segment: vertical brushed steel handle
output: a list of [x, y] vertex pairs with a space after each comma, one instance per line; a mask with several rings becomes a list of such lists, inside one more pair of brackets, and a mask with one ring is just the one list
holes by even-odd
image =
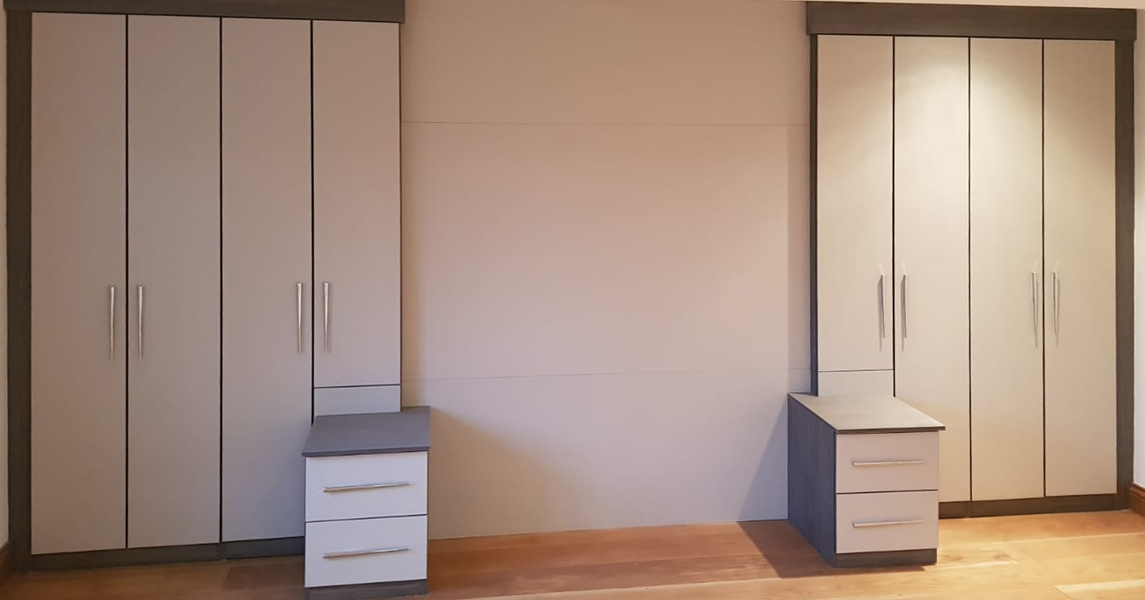
[[109, 286], [109, 358], [114, 360], [115, 356], [115, 348], [116, 344], [115, 327], [116, 297], [116, 290], [114, 286]]
[[330, 282], [323, 282], [324, 304], [324, 348], [325, 352], [330, 352], [331, 347], [330, 338]]
[[885, 285], [886, 277], [880, 266], [880, 275], [878, 287], [879, 324], [879, 330], [880, 342], [886, 338], [885, 299]]
[[902, 280], [902, 288], [901, 292], [902, 306], [902, 337], [904, 341], [908, 339], [908, 302], [909, 280], [909, 274], [904, 273]]
[[301, 282], [296, 282], [297, 310], [297, 349], [298, 353], [304, 353], [304, 336], [303, 327], [304, 323], [303, 306], [304, 301], [303, 297], [304, 291], [304, 284]]
[[137, 351], [139, 359], [143, 357], [144, 325], [145, 289], [142, 284], [137, 287]]
[[1036, 271], [1031, 271], [1032, 312], [1035, 347], [1039, 342], [1039, 336], [1038, 317], [1039, 313], [1038, 306], [1039, 291], [1038, 290], [1038, 277]]
[[1053, 278], [1052, 297], [1053, 305], [1052, 309], [1053, 313], [1053, 325], [1055, 337], [1060, 336], [1060, 299], [1061, 283], [1057, 267], [1053, 272]]

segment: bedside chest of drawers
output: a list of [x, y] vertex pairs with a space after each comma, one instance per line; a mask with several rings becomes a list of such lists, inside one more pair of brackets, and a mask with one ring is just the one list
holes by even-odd
[[938, 532], [938, 436], [944, 425], [894, 397], [818, 397], [794, 394], [789, 396], [788, 446], [788, 481], [789, 521], [831, 565], [842, 567], [868, 567], [935, 563], [937, 556]]
[[429, 407], [416, 407], [390, 413], [320, 416], [315, 419], [303, 453], [306, 461], [306, 497], [305, 584], [310, 600], [346, 600], [427, 593], [427, 508], [429, 429]]

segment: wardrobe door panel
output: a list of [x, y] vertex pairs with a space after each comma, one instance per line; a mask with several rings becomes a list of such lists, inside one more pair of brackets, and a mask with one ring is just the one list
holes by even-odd
[[32, 430], [31, 525], [33, 554], [124, 548], [125, 542], [126, 412], [125, 319], [126, 172], [125, 17], [36, 13], [33, 17], [32, 66], [32, 333], [31, 350]]
[[128, 484], [129, 548], [219, 542], [220, 438], [220, 220], [219, 19], [132, 16], [128, 19], [129, 185], [129, 282], [130, 288]]
[[974, 39], [971, 48], [971, 295], [972, 454], [974, 459], [973, 500], [990, 500], [1039, 497], [1043, 495], [1043, 303], [1040, 298], [1042, 226], [1042, 40]]
[[312, 371], [311, 354], [311, 249], [310, 23], [303, 21], [240, 19], [224, 19], [222, 32], [223, 48], [223, 338], [223, 541], [301, 536], [304, 532], [304, 464], [299, 460], [311, 420]]
[[1049, 496], [1116, 493], [1117, 439], [1116, 384], [1114, 43], [1091, 41], [1045, 41], [1045, 288], [1047, 323], [1045, 410], [1046, 420], [1046, 491]]
[[969, 108], [968, 95], [968, 40], [964, 38], [914, 38], [895, 39], [895, 150], [894, 173], [895, 315], [895, 395], [947, 425], [940, 439], [941, 501], [969, 501], [970, 471], [969, 446], [969, 332], [968, 167]]
[[891, 288], [892, 264], [892, 100], [893, 39], [888, 37], [819, 36], [817, 43], [818, 62], [817, 214], [816, 266], [817, 274], [818, 371], [888, 370], [893, 368]]
[[315, 387], [394, 385], [400, 384], [400, 113], [397, 24], [330, 22], [313, 22], [315, 241]]

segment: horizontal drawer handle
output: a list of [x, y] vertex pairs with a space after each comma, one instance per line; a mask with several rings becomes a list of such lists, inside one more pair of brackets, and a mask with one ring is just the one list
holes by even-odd
[[362, 549], [325, 553], [322, 558], [329, 560], [376, 555], [392, 554], [408, 552], [411, 548], [370, 548], [368, 549]]
[[857, 468], [868, 467], [895, 466], [913, 466], [926, 464], [926, 460], [879, 460], [877, 461], [852, 461], [852, 465]]
[[412, 485], [410, 482], [378, 482], [374, 483], [364, 483], [335, 486], [328, 486], [323, 488], [325, 493], [334, 493], [369, 490], [393, 488], [408, 487]]
[[859, 529], [866, 528], [886, 527], [912, 525], [925, 523], [925, 520], [917, 519], [919, 520], [897, 520], [879, 521], [857, 522], [853, 522], [853, 528]]

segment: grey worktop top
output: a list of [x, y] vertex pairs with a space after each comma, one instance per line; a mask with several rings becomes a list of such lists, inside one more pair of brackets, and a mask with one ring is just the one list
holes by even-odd
[[430, 407], [419, 407], [403, 408], [400, 412], [386, 413], [316, 416], [303, 449], [303, 457], [322, 457], [417, 452], [429, 451], [430, 445]]
[[790, 394], [789, 398], [803, 405], [840, 434], [899, 433], [940, 431], [946, 429], [943, 424], [899, 399], [892, 396], [843, 396], [821, 397], [799, 394]]

